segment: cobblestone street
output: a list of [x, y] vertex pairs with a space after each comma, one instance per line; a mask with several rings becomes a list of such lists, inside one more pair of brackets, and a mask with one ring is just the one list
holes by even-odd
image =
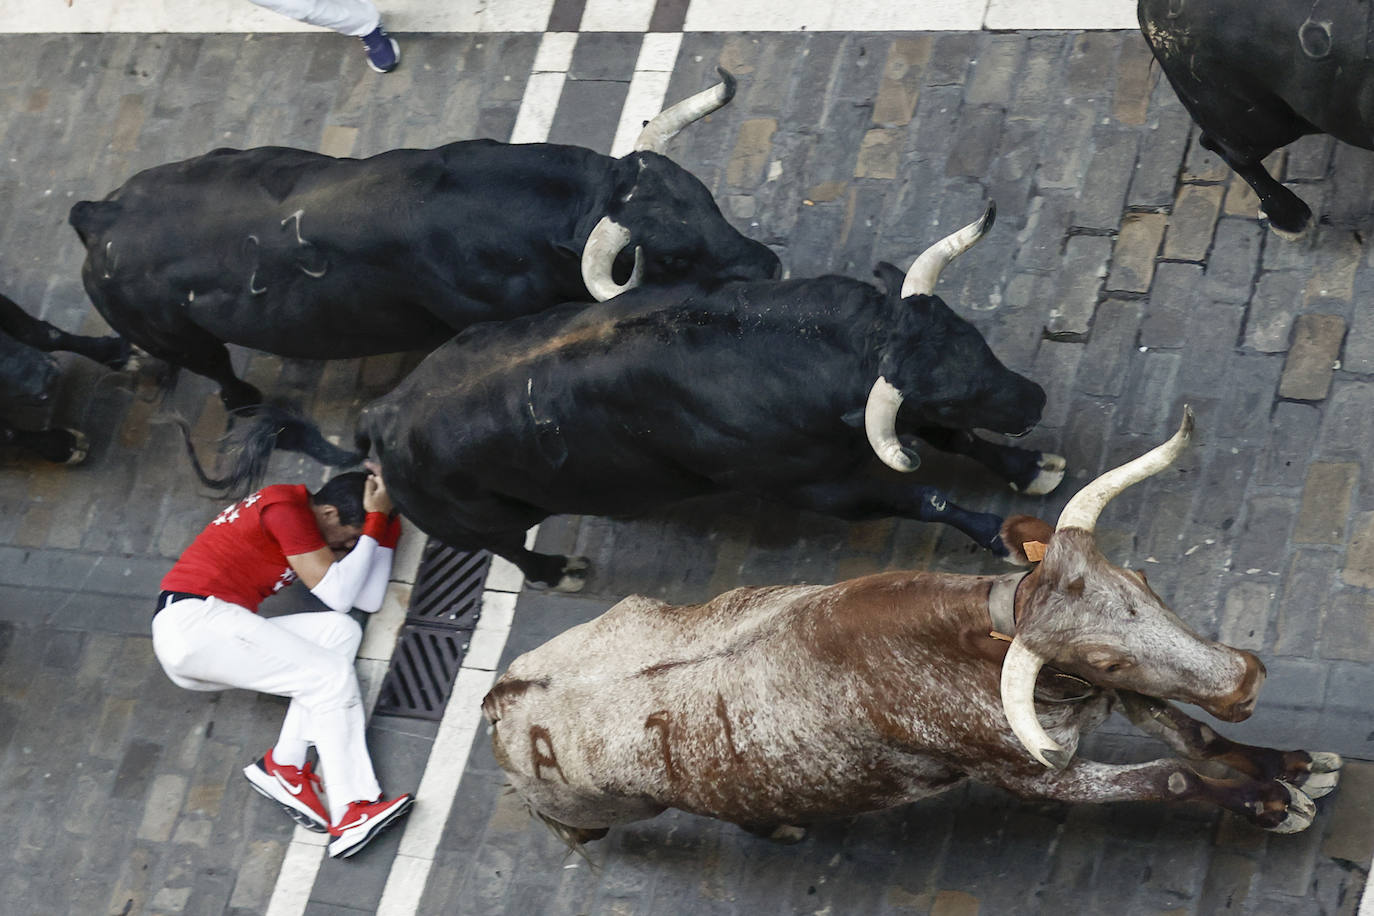
[[[1276, 156], [1277, 170], [1324, 220], [1305, 242], [1283, 242], [1260, 225], [1250, 189], [1196, 143], [1196, 130], [1134, 30], [928, 33], [684, 33], [665, 95], [674, 101], [714, 82], [718, 65], [739, 77], [736, 100], [675, 139], [670, 154], [708, 184], [733, 225], [774, 248], [794, 278], [834, 272], [867, 279], [880, 259], [900, 264], [995, 201], [998, 219], [988, 238], [945, 271], [937, 292], [984, 333], [1001, 360], [1047, 388], [1046, 416], [1024, 443], [1067, 456], [1070, 476], [1050, 497], [1023, 498], [968, 461], [928, 454], [920, 475], [969, 508], [1053, 518], [1085, 481], [1171, 435], [1187, 403], [1198, 416], [1194, 445], [1175, 469], [1125, 492], [1101, 517], [1097, 542], [1112, 562], [1146, 570], [1152, 587], [1196, 631], [1260, 655], [1270, 675], [1252, 720], [1218, 729], [1239, 741], [1345, 754], [1345, 777], [1304, 834], [1268, 835], [1206, 807], [1133, 804], [1097, 807], [1027, 802], [976, 784], [903, 808], [819, 827], [799, 846], [773, 846], [730, 825], [673, 811], [570, 854], [509, 790], [479, 728], [418, 902], [420, 914], [1098, 914], [1356, 915], [1374, 848], [1374, 320], [1370, 200], [1374, 155], [1311, 136]], [[0, 451], [0, 797], [13, 838], [0, 883], [14, 914], [265, 914], [293, 838], [291, 822], [253, 794], [239, 771], [273, 742], [285, 702], [240, 691], [201, 695], [172, 686], [153, 658], [147, 628], [159, 577], [225, 501], [197, 485], [167, 410], [191, 422], [201, 454], [210, 454], [226, 419], [211, 383], [185, 372], [165, 397], [152, 368], [132, 378], [62, 354], [65, 379], [55, 403], [21, 418], [83, 428], [93, 443], [87, 464], [65, 469]], [[137, 170], [225, 146], [292, 145], [349, 157], [474, 137], [510, 138], [538, 65], [540, 33], [407, 34], [404, 66], [382, 79], [362, 67], [356, 49], [308, 35], [0, 35], [0, 96], [6, 156], [0, 171], [0, 292], [65, 330], [106, 333], [81, 288], [82, 246], [66, 220], [73, 202], [105, 196]], [[540, 526], [540, 548], [584, 554], [593, 562], [588, 589], [576, 596], [521, 590], [501, 664], [634, 592], [690, 604], [742, 584], [822, 583], [893, 568], [995, 573], [1007, 568], [954, 530], [902, 520], [849, 524], [753, 501], [719, 498], [632, 520], [558, 517]], [[349, 441], [358, 409], [402, 378], [417, 354], [318, 364], [235, 350], [235, 366], [271, 397], [297, 403], [337, 439]], [[636, 32], [577, 34], [547, 139], [610, 150], [646, 38]], [[323, 863], [302, 911], [315, 916], [377, 912], [403, 833], [395, 829], [355, 859]], [[441, 733], [434, 723], [375, 715], [369, 740], [387, 791], [413, 790]], [[1116, 717], [1085, 744], [1085, 755], [1119, 762], [1168, 753]], [[269, 479], [318, 485], [323, 468], [279, 453]]]

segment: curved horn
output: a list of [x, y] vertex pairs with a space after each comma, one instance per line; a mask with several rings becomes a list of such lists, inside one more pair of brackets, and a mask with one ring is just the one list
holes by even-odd
[[995, 222], [996, 212], [995, 202], [989, 202], [984, 214], [977, 220], [937, 242], [916, 258], [907, 274], [901, 290], [901, 297], [932, 294], [940, 273], [947, 264], [982, 238]]
[[1068, 764], [1072, 756], [1050, 737], [1038, 720], [1034, 704], [1034, 689], [1039, 670], [1047, 660], [1025, 646], [1020, 639], [1013, 639], [1003, 662], [1001, 678], [1001, 697], [1004, 713], [1015, 735], [1035, 759], [1050, 769], [1064, 769]]
[[864, 418], [865, 431], [869, 442], [875, 453], [886, 465], [900, 472], [911, 472], [919, 466], [919, 457], [900, 443], [896, 434], [896, 418], [903, 400], [901, 392], [881, 375], [874, 384], [867, 399]]
[[581, 267], [584, 284], [597, 301], [605, 301], [627, 290], [638, 286], [642, 279], [643, 266], [641, 249], [636, 246], [634, 267], [630, 278], [624, 285], [616, 284], [612, 277], [611, 269], [616, 257], [630, 243], [630, 230], [608, 217], [603, 217], [594, 227], [585, 244], [581, 259]]
[[661, 112], [646, 124], [635, 143], [634, 151], [649, 151], [664, 154], [669, 141], [687, 125], [722, 107], [735, 96], [736, 82], [732, 74], [722, 68], [716, 68], [723, 82], [687, 98]]
[[1106, 504], [1126, 488], [1169, 467], [1188, 444], [1194, 427], [1194, 416], [1191, 408], [1185, 405], [1183, 419], [1178, 430], [1171, 439], [1129, 462], [1104, 473], [1075, 494], [1062, 511], [1056, 525], [1056, 531], [1073, 526], [1093, 532], [1098, 517]]

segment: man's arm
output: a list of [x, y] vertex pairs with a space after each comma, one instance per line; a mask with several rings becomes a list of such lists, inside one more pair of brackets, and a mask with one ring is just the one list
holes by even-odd
[[369, 467], [373, 472], [365, 484], [363, 502], [366, 515], [362, 532], [353, 548], [344, 556], [336, 560], [334, 552], [327, 546], [306, 553], [287, 556], [288, 563], [311, 592], [334, 611], [346, 612], [353, 607], [368, 581], [380, 543], [389, 540], [391, 502], [378, 468]]

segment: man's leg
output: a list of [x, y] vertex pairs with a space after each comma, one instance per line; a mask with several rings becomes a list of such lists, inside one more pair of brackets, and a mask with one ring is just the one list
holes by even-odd
[[[314, 742], [329, 782], [330, 856], [343, 857], [357, 853], [384, 829], [408, 812], [414, 800], [408, 793], [391, 799], [382, 798], [365, 744], [365, 723], [353, 660], [361, 630], [347, 614], [317, 612], [266, 619], [236, 605], [213, 598], [184, 600], [168, 606], [154, 620], [154, 650], [173, 681], [193, 689], [214, 689], [216, 685], [237, 687], [290, 697], [297, 707], [288, 740]], [[297, 803], [312, 780], [310, 773], [277, 767], [267, 756], [245, 773], [257, 790], [303, 815]], [[316, 828], [325, 812], [317, 810]], [[285, 776], [285, 784], [278, 795], [277, 785]]]
[[365, 742], [365, 719], [354, 671], [354, 662], [361, 639], [361, 630], [348, 615], [329, 612], [314, 612], [271, 618], [270, 623], [345, 660], [352, 676], [352, 685], [349, 696], [357, 700], [338, 709], [321, 711], [295, 699], [290, 703], [273, 756], [280, 762], [301, 766], [304, 762], [306, 748], [311, 742], [316, 745], [327, 786], [331, 820], [337, 821], [351, 801], [376, 799], [381, 793]]
[[327, 28], [354, 37], [361, 37], [374, 31], [380, 25], [380, 13], [370, 0], [251, 0], [256, 4], [273, 10], [290, 18]]
[[153, 620], [154, 649], [165, 670], [176, 684], [192, 689], [207, 690], [238, 687], [292, 698], [288, 715], [293, 719], [288, 739], [314, 742], [331, 783], [330, 794], [341, 808], [351, 801], [376, 798], [380, 793], [365, 745], [363, 714], [353, 660], [362, 631], [350, 616], [328, 612], [314, 612], [267, 619], [231, 603], [213, 599], [178, 601], [160, 612]]

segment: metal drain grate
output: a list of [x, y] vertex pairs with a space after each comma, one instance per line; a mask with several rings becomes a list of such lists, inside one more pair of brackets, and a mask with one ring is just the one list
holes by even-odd
[[441, 718], [480, 613], [482, 590], [491, 558], [487, 551], [460, 551], [430, 539], [423, 551], [406, 619], [379, 694], [376, 711], [382, 714], [436, 720]]

